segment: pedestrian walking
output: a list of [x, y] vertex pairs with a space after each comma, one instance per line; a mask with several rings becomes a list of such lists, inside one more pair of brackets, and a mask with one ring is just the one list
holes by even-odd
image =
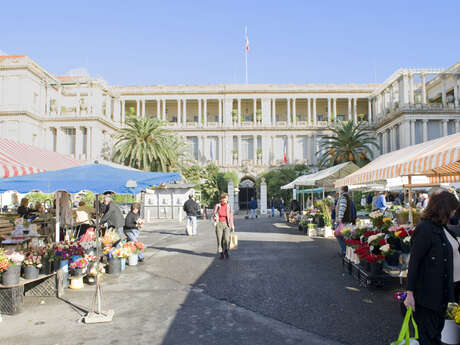
[[[140, 216], [140, 209], [141, 207], [139, 203], [134, 203], [131, 205], [131, 209], [127, 216], [126, 216], [124, 229], [124, 233], [130, 242], [136, 242], [139, 236], [141, 227], [144, 221]], [[141, 262], [145, 259], [141, 250], [138, 255], [139, 262]]]
[[444, 190], [439, 190], [432, 194], [428, 205], [422, 214], [422, 222], [417, 226], [413, 235], [407, 279], [407, 296], [404, 302], [406, 307], [411, 307], [414, 312], [414, 317], [419, 329], [419, 345], [428, 345], [441, 344], [441, 333], [443, 329], [447, 304], [451, 302], [458, 302], [460, 277], [460, 258], [459, 243], [454, 233], [446, 226], [460, 204], [454, 195]]
[[337, 202], [336, 211], [336, 221], [337, 225], [334, 234], [338, 242], [340, 249], [340, 255], [343, 256], [345, 255], [346, 247], [344, 238], [340, 231], [345, 227], [351, 225], [352, 221], [353, 213], [352, 201], [348, 193], [348, 186], [342, 186], [340, 190], [340, 195]]
[[110, 195], [105, 195], [103, 203], [105, 211], [100, 221], [101, 224], [107, 223], [109, 229], [114, 229], [120, 237], [120, 241], [123, 237], [124, 227], [125, 221], [119, 206], [115, 203]]
[[271, 208], [271, 216], [274, 217], [275, 217], [275, 208], [277, 208], [277, 204], [274, 196], [273, 195], [270, 201], [269, 207]]
[[387, 193], [385, 192], [381, 192], [377, 198], [376, 201], [376, 208], [382, 212], [383, 213], [384, 213], [387, 207], [386, 200]]
[[249, 204], [251, 215], [250, 213], [250, 218], [253, 219], [257, 217], [257, 212], [256, 212], [258, 207], [257, 200], [256, 201], [254, 197], [251, 197], [251, 200]]
[[278, 203], [278, 208], [280, 215], [281, 218], [283, 216], [283, 212], [285, 207], [285, 203], [283, 198], [281, 196], [280, 199]]
[[213, 218], [215, 222], [215, 229], [216, 233], [217, 243], [218, 252], [220, 259], [224, 259], [224, 255], [227, 259], [229, 258], [230, 238], [230, 231], [235, 232], [234, 226], [233, 211], [232, 207], [228, 203], [228, 194], [223, 192], [220, 196], [220, 202], [216, 204], [213, 210]]
[[190, 236], [197, 235], [197, 216], [199, 211], [199, 207], [198, 203], [194, 200], [194, 196], [192, 192], [190, 195], [189, 193], [189, 199], [184, 203], [183, 208], [183, 209], [186, 213], [186, 224], [187, 230], [191, 230], [186, 232]]

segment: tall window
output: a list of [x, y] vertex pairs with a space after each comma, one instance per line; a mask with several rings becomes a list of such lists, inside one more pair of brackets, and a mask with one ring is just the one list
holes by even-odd
[[63, 144], [62, 151], [63, 153], [71, 155], [75, 154], [75, 150], [76, 134], [75, 128], [64, 128], [63, 131], [63, 141], [62, 146]]

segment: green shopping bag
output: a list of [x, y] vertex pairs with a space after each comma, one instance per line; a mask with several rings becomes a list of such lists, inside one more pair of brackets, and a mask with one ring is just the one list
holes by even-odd
[[[412, 307], [408, 307], [402, 326], [399, 335], [398, 339], [390, 344], [391, 345], [419, 345], [418, 338], [418, 328], [413, 317], [412, 311]], [[415, 333], [413, 338], [410, 337], [410, 333], [409, 322], [411, 321], [414, 329], [414, 333]]]

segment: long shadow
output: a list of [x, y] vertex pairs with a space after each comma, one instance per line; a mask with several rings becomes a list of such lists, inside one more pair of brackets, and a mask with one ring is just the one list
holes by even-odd
[[[306, 344], [311, 345], [326, 344], [381, 345], [390, 343], [397, 336], [401, 323], [398, 304], [393, 301], [393, 289], [370, 290], [361, 287], [353, 277], [343, 271], [340, 258], [336, 256], [337, 244], [332, 241], [262, 241], [240, 240], [238, 250], [232, 252], [229, 260], [213, 260], [206, 270], [196, 281], [192, 290], [177, 312], [163, 341], [162, 345], [183, 344], [211, 345], [218, 344], [232, 345], [241, 344]], [[192, 269], [194, 263], [183, 263]]]
[[151, 246], [147, 246], [147, 248], [160, 250], [161, 251], [171, 252], [192, 255], [207, 257], [215, 257], [216, 255], [217, 254], [205, 253], [202, 252], [200, 253], [188, 250], [176, 248], [161, 247]]

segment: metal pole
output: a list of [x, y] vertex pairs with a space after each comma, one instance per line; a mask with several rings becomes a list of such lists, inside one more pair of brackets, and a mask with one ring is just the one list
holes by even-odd
[[409, 209], [409, 223], [413, 225], [413, 221], [412, 204], [412, 176], [410, 175], [408, 176], [409, 190], [409, 195], [408, 199]]

